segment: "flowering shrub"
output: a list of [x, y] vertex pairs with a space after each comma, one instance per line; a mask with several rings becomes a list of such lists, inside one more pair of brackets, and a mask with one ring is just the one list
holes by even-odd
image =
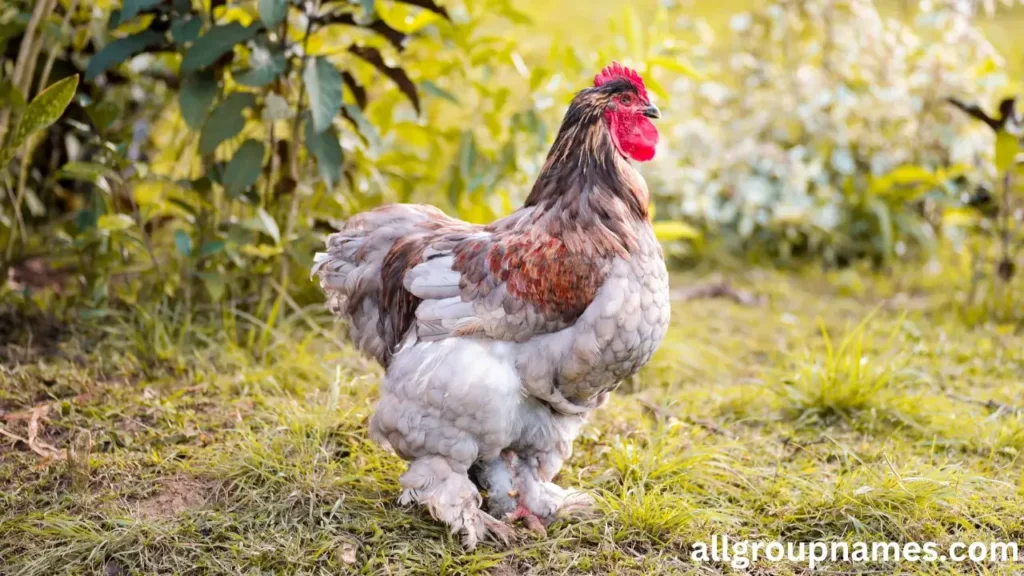
[[667, 130], [664, 153], [672, 158], [657, 165], [650, 181], [662, 214], [698, 220], [731, 247], [784, 258], [805, 253], [821, 254], [831, 263], [866, 256], [879, 261], [932, 245], [942, 211], [978, 180], [991, 174], [992, 134], [962, 118], [944, 99], [951, 96], [988, 104], [1008, 88], [1000, 57], [958, 4], [923, 10], [911, 24], [883, 17], [870, 0], [809, 0], [802, 2], [766, 2], [756, 11], [733, 16], [729, 29], [717, 40], [698, 24], [681, 17], [673, 23], [681, 36], [692, 32], [705, 49], [696, 52], [708, 72], [702, 81], [680, 78], [671, 84], [671, 107], [686, 118]]

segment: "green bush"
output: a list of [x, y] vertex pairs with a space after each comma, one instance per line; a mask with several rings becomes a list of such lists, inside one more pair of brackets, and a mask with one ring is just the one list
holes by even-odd
[[[529, 26], [529, 20], [503, 0], [467, 3], [447, 9], [431, 1], [293, 2], [282, 0], [255, 0], [231, 3], [125, 1], [117, 11], [74, 9], [42, 16], [64, 27], [64, 41], [77, 43], [68, 66], [83, 73], [86, 83], [52, 139], [32, 141], [16, 163], [26, 163], [24, 186], [34, 210], [22, 226], [3, 207], [0, 235], [15, 250], [5, 264], [13, 269], [45, 253], [47, 265], [69, 272], [78, 292], [93, 306], [134, 306], [163, 301], [189, 318], [198, 311], [218, 317], [225, 310], [271, 328], [283, 308], [319, 299], [306, 277], [313, 253], [336, 220], [384, 202], [431, 202], [472, 221], [488, 221], [513, 209], [511, 193], [528, 185], [545, 148], [549, 129], [531, 90], [550, 78], [548, 71], [525, 82], [516, 70], [518, 34], [492, 34], [496, 26]], [[17, 35], [37, 7], [25, 4], [4, 14]], [[67, 161], [52, 167], [39, 163], [33, 150]], [[29, 44], [52, 41], [45, 29]]]
[[673, 161], [659, 163], [653, 188], [661, 205], [675, 217], [697, 219], [732, 249], [782, 259], [802, 255], [821, 256], [834, 263], [867, 256], [879, 263], [895, 256], [933, 252], [942, 212], [979, 181], [991, 176], [992, 134], [961, 117], [944, 99], [953, 96], [988, 104], [1009, 85], [1000, 58], [969, 17], [949, 8], [923, 12], [910, 23], [883, 17], [870, 0], [810, 0], [803, 2], [762, 2], [754, 12], [735, 15], [718, 38], [702, 24], [681, 17], [675, 25], [680, 37], [689, 39], [707, 74], [703, 82], [680, 78], [671, 86], [671, 106], [688, 116], [670, 129], [664, 151]]

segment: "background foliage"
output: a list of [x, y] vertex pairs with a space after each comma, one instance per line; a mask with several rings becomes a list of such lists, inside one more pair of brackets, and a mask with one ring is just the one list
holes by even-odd
[[[1023, 533], [1024, 357], [1019, 106], [1013, 102], [1024, 67], [1024, 6], [1009, 0], [594, 0], [590, 2], [535, 0], [8, 0], [0, 4], [0, 505], [0, 572], [33, 575], [93, 573], [516, 574], [805, 573], [806, 563], [700, 566], [686, 560], [692, 543], [727, 535], [731, 541], [1013, 542]], [[365, 430], [381, 368], [344, 343], [307, 273], [313, 252], [339, 220], [383, 202], [428, 202], [462, 218], [482, 223], [515, 209], [525, 197], [573, 93], [613, 58], [641, 70], [662, 113], [658, 158], [641, 167], [653, 192], [656, 231], [677, 270], [671, 275], [672, 322], [657, 355], [588, 421], [557, 481], [595, 494], [600, 514], [590, 521], [554, 523], [543, 540], [522, 533], [510, 549], [486, 545], [469, 554], [426, 512], [396, 504], [403, 463], [374, 443]], [[825, 573], [1008, 573], [1009, 564], [826, 564]]]
[[[305, 275], [312, 253], [340, 218], [385, 202], [430, 202], [473, 222], [486, 222], [514, 210], [524, 199], [570, 96], [613, 58], [638, 68], [666, 114], [659, 160], [644, 168], [654, 196], [657, 231], [679, 264], [731, 255], [747, 260], [789, 265], [816, 262], [843, 267], [862, 261], [889, 268], [896, 262], [941, 262], [971, 270], [976, 286], [994, 276], [1001, 262], [1014, 263], [1019, 243], [1019, 179], [1002, 182], [1010, 166], [997, 166], [993, 131], [949, 105], [949, 96], [990, 110], [1019, 88], [1011, 73], [1018, 58], [1007, 59], [993, 44], [992, 13], [1011, 19], [1017, 12], [999, 3], [847, 0], [727, 2], [715, 7], [679, 0], [623, 5], [600, 3], [589, 9], [494, 0], [434, 1], [135, 0], [83, 3], [76, 0], [17, 1], [0, 11], [0, 46], [5, 50], [2, 83], [5, 201], [0, 209], [0, 239], [10, 295], [70, 294], [105, 314], [126, 310], [180, 314], [181, 338], [196, 313], [226, 323], [227, 332], [253, 346], [263, 341], [282, 313], [319, 299]], [[61, 121], [33, 112], [75, 77], [80, 79]]]

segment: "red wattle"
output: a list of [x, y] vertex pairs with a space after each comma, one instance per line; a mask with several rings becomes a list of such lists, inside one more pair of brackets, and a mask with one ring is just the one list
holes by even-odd
[[649, 119], [640, 114], [632, 113], [608, 114], [609, 126], [614, 144], [621, 154], [636, 161], [645, 162], [654, 158], [659, 135], [657, 130]]

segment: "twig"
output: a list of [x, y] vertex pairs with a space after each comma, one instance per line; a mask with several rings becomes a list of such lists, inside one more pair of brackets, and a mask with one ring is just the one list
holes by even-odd
[[25, 444], [34, 452], [38, 455], [48, 459], [63, 459], [64, 455], [61, 451], [49, 444], [39, 439], [40, 421], [50, 410], [50, 405], [42, 405], [32, 409], [30, 413], [28, 427], [28, 437], [24, 438], [10, 432], [0, 427], [0, 435], [4, 436]]
[[[292, 131], [289, 152], [289, 169], [291, 178], [296, 185], [299, 180], [298, 151], [302, 121], [301, 109], [303, 100], [305, 96], [305, 82], [300, 82], [298, 97], [295, 104], [295, 116]], [[307, 24], [303, 41], [303, 50], [300, 62], [300, 75], [305, 67], [308, 57], [308, 42], [311, 35], [316, 14], [319, 9], [319, 2], [306, 2], [307, 10]], [[299, 192], [297, 187], [292, 192], [292, 197], [285, 227], [279, 239], [282, 242], [287, 242], [293, 231], [298, 212]], [[261, 347], [265, 344], [271, 330], [276, 322], [280, 307], [281, 297], [276, 300], [267, 321], [267, 329], [263, 331], [260, 341]], [[284, 293], [288, 290], [290, 277], [290, 261], [286, 251], [281, 258], [280, 284]], [[272, 160], [276, 151], [271, 150]]]
[[946, 396], [953, 400], [982, 406], [994, 412], [998, 415], [1004, 414], [1016, 416], [1024, 414], [1024, 409], [1006, 404], [993, 400], [984, 401], [953, 393], [947, 391]]
[[[153, 264], [154, 269], [161, 284], [164, 285], [165, 281], [161, 267], [154, 251], [150, 235], [147, 231], [145, 223], [142, 218], [141, 211], [137, 203], [133, 194], [129, 193], [127, 196], [132, 207], [135, 220], [143, 241], [143, 244]], [[123, 191], [123, 181], [117, 184], [119, 193]]]
[[4, 436], [23, 443], [28, 444], [28, 440], [10, 432], [1, 427], [0, 428], [0, 435]]
[[[54, 43], [49, 52], [48, 57], [40, 77], [37, 91], [42, 92], [47, 86], [48, 80], [60, 48], [64, 47], [60, 44]], [[61, 30], [64, 31], [68, 26], [72, 17], [77, 9], [80, 0], [72, 0], [66, 12], [63, 20], [61, 24]]]
[[[30, 97], [32, 83], [37, 66], [39, 62], [39, 55], [45, 43], [44, 32], [40, 26], [37, 31], [36, 39], [30, 45], [30, 51], [27, 57], [26, 65], [22, 71], [22, 76], [18, 79], [22, 92], [26, 99]], [[41, 0], [44, 7], [43, 20], [49, 17], [56, 7], [57, 0]]]
[[674, 293], [673, 298], [687, 302], [693, 300], [717, 298], [725, 298], [745, 306], [757, 306], [763, 304], [763, 298], [750, 292], [733, 288], [729, 282], [723, 280], [692, 286]]
[[[295, 117], [293, 125], [289, 153], [289, 168], [291, 177], [297, 184], [299, 180], [298, 149], [302, 121], [301, 112], [302, 102], [305, 96], [305, 82], [301, 82], [295, 106]], [[313, 13], [307, 14], [308, 20], [303, 41], [303, 51], [300, 61], [300, 69], [298, 73], [302, 74], [308, 60], [308, 42], [312, 32], [315, 13], [318, 9], [318, 3], [311, 3]], [[284, 233], [282, 239], [286, 238], [292, 231], [298, 210], [298, 191], [294, 190], [293, 196]], [[287, 286], [287, 258], [283, 262], [282, 285]]]
[[298, 315], [302, 318], [309, 328], [334, 344], [339, 347], [344, 347], [344, 343], [335, 336], [325, 330], [312, 319], [309, 316], [278, 282], [270, 279], [271, 284], [278, 290], [285, 301], [292, 310], [294, 314]]
[[[30, 167], [30, 155], [29, 151], [35, 135], [28, 138], [21, 148], [21, 155], [16, 187], [16, 192], [13, 200], [16, 219], [19, 224], [19, 231], [23, 247], [28, 246], [28, 237], [21, 207], [23, 202], [27, 184], [27, 177]], [[15, 244], [19, 235], [12, 232], [9, 237], [5, 253], [6, 260], [10, 261], [12, 258]]]
[[676, 417], [666, 409], [653, 403], [649, 400], [641, 397], [642, 398], [637, 398], [637, 402], [646, 410], [653, 414], [657, 419], [668, 420]]
[[40, 419], [46, 415], [51, 407], [47, 405], [33, 409], [28, 426], [28, 444], [31, 450], [39, 455], [47, 458], [62, 459], [63, 455], [54, 447], [38, 439], [40, 424]]
[[[735, 439], [735, 435], [719, 426], [709, 419], [700, 419], [687, 416], [684, 420], [688, 423], [701, 427], [714, 434], [726, 437], [731, 439]], [[681, 420], [677, 416], [665, 408], [656, 404], [645, 398], [637, 398], [637, 402], [644, 408], [653, 414], [657, 419], [664, 420], [668, 420], [672, 419]]]

